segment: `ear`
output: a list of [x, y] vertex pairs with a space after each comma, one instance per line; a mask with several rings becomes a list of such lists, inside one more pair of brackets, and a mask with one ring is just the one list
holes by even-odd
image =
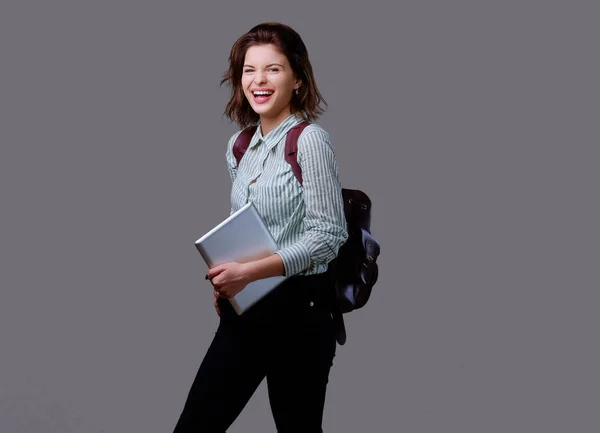
[[302, 86], [302, 84], [303, 84], [301, 79], [297, 79], [295, 82], [296, 89], [297, 88], [298, 88]]

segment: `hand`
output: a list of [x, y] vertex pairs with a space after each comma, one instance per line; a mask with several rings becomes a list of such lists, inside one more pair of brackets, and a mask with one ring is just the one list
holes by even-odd
[[244, 289], [249, 282], [248, 273], [244, 264], [236, 262], [228, 262], [210, 269], [205, 277], [210, 280], [213, 286], [220, 297], [227, 298], [231, 298]]

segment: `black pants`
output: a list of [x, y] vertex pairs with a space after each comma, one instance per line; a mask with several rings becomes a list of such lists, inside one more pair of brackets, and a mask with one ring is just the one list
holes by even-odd
[[276, 427], [278, 432], [322, 432], [322, 421], [327, 383], [336, 348], [335, 331], [329, 308], [328, 297], [323, 295], [331, 292], [329, 280], [324, 275], [292, 277], [240, 316], [236, 314], [227, 300], [219, 300], [221, 315], [220, 322], [214, 338], [200, 366], [175, 429], [173, 433], [225, 432], [241, 412], [261, 382], [266, 377], [270, 404]]

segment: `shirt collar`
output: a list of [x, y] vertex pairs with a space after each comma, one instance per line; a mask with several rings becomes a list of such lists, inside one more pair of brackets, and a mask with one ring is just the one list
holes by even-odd
[[255, 133], [253, 136], [249, 147], [253, 147], [262, 141], [269, 148], [277, 144], [290, 129], [303, 121], [302, 119], [294, 114], [292, 114], [285, 119], [275, 128], [265, 135], [262, 135], [260, 122], [259, 122]]

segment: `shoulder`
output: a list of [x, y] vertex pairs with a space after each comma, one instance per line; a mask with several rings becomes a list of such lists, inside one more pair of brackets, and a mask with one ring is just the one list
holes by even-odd
[[320, 125], [316, 123], [309, 123], [303, 130], [299, 137], [300, 140], [307, 137], [320, 137], [329, 139], [329, 135], [327, 131]]
[[255, 130], [255, 127], [250, 126], [250, 127], [243, 128], [238, 130], [231, 135], [227, 142], [227, 146], [226, 150], [228, 154], [232, 153], [233, 152], [233, 148], [237, 140], [240, 136], [240, 135], [246, 131], [250, 135], [245, 138], [249, 141], [250, 139], [251, 141], [251, 137]]
[[226, 159], [228, 163], [231, 168], [237, 168], [237, 161], [233, 151], [233, 147], [237, 139], [243, 130], [242, 128], [231, 135], [227, 142], [227, 144], [225, 153]]
[[230, 152], [235, 142], [239, 136], [243, 131], [243, 129], [239, 129], [239, 130], [232, 134], [228, 140], [227, 145], [227, 150]]
[[307, 151], [333, 151], [333, 145], [329, 133], [320, 125], [315, 123], [311, 123], [303, 129], [298, 138], [298, 152]]

